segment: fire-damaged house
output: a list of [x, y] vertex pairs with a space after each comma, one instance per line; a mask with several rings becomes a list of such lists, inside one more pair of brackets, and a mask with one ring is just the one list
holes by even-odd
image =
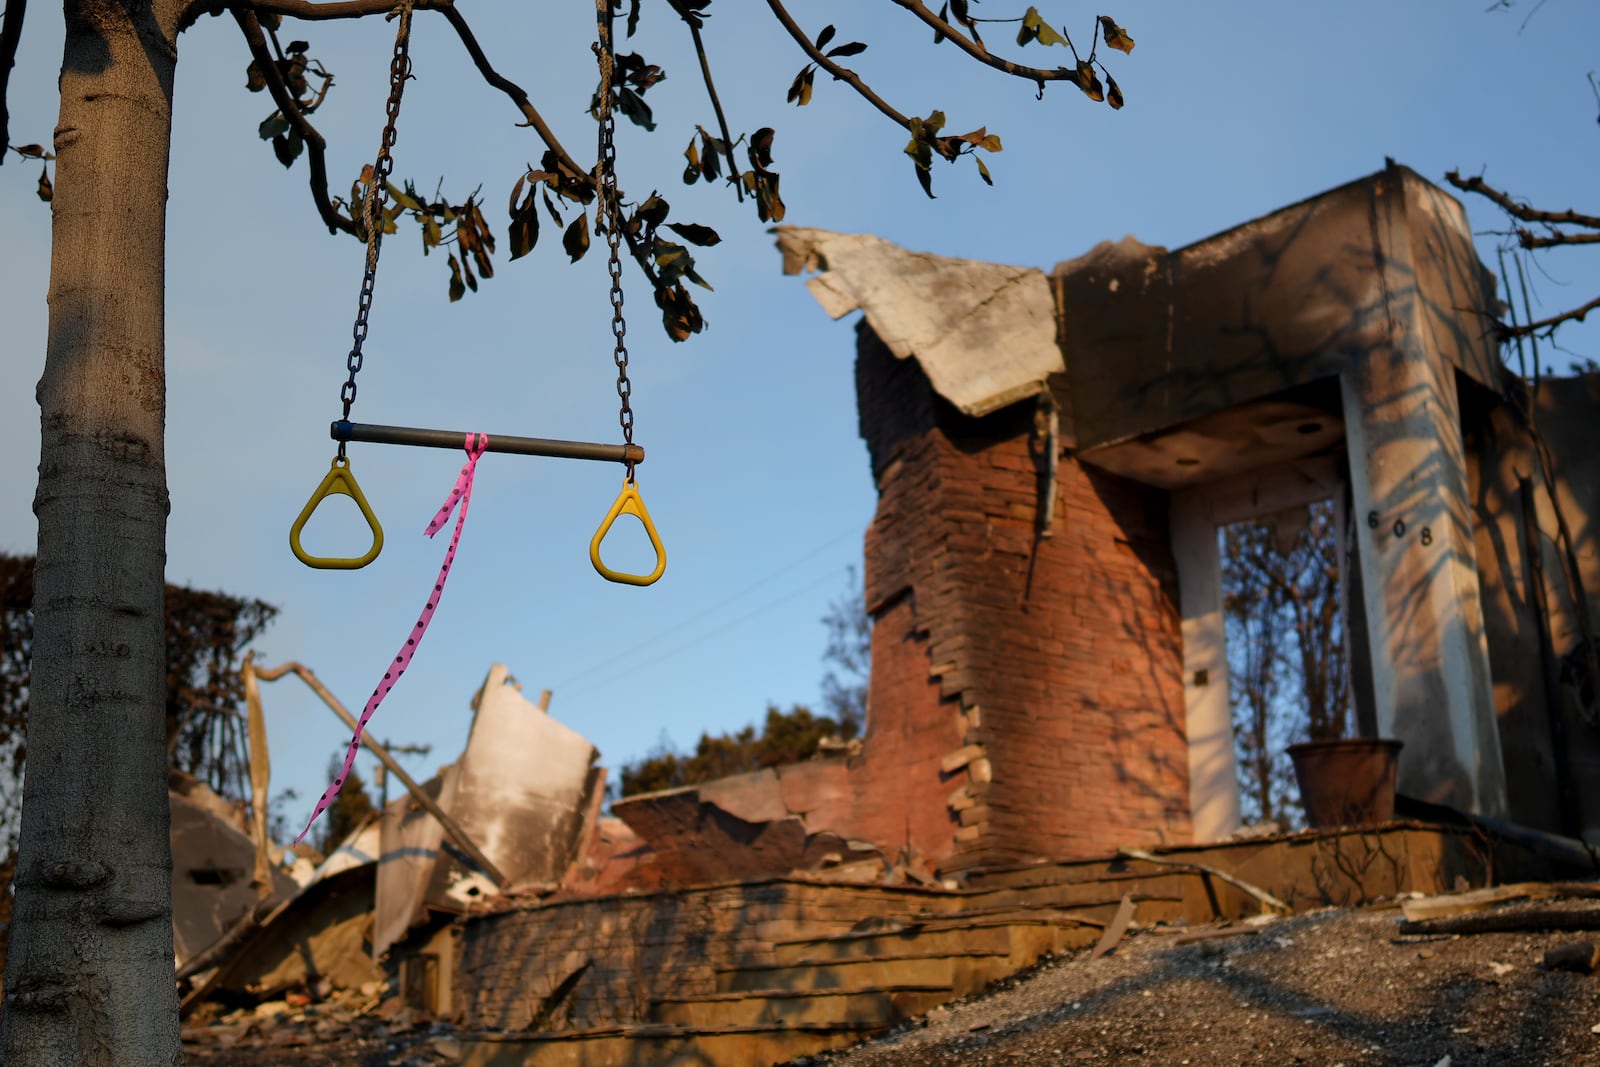
[[[1121, 923], [1172, 921], [1484, 880], [1483, 825], [1499, 827], [1545, 856], [1588, 863], [1587, 841], [1600, 842], [1600, 749], [1592, 636], [1600, 590], [1600, 374], [1525, 383], [1501, 365], [1494, 280], [1477, 259], [1461, 204], [1408, 169], [1396, 166], [1180, 249], [1109, 241], [1047, 272], [906, 251], [874, 237], [780, 228], [783, 261], [835, 319], [861, 309], [856, 367], [860, 421], [879, 498], [865, 541], [866, 608], [873, 620], [867, 730], [856, 750], [621, 802], [602, 818], [593, 752], [578, 738], [534, 761], [507, 761], [502, 744], [479, 745], [430, 787], [506, 878], [497, 886], [402, 797], [384, 818], [373, 939], [429, 980], [428, 1007], [455, 1020], [480, 1063], [767, 1063], [868, 1033], [1059, 949], [1112, 937]], [[1361, 735], [1402, 740], [1397, 790], [1432, 821], [1241, 841], [1217, 527], [1327, 500], [1338, 515], [1356, 718]], [[504, 781], [536, 764], [566, 783], [553, 790]], [[1326, 861], [1329, 847], [1385, 857], [1367, 868]], [[501, 732], [543, 712], [519, 696]]]

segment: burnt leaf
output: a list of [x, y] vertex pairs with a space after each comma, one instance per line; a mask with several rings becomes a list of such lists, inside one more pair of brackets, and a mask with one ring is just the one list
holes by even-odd
[[779, 174], [769, 171], [761, 175], [761, 180], [758, 184], [758, 218], [764, 222], [782, 223], [786, 213], [786, 207], [779, 193]]
[[266, 79], [258, 63], [252, 59], [247, 68], [247, 89], [251, 92], [260, 92], [266, 88]]
[[1110, 47], [1128, 54], [1134, 49], [1135, 43], [1131, 36], [1109, 16], [1101, 15], [1098, 19], [1105, 42]]
[[462, 279], [461, 264], [453, 253], [448, 256], [448, 262], [451, 272], [451, 278], [449, 284], [448, 294], [450, 303], [457, 302], [465, 295], [466, 287]]
[[290, 167], [303, 149], [304, 142], [297, 130], [274, 136], [272, 141], [275, 154], [280, 163], [286, 167]]
[[693, 269], [693, 260], [684, 246], [675, 243], [657, 239], [652, 242], [651, 251], [661, 285], [674, 285]]
[[981, 158], [974, 155], [974, 159], [981, 177], [986, 184], [992, 187], [994, 183], [987, 167]]
[[423, 205], [416, 199], [414, 187], [408, 185], [407, 189], [402, 189], [391, 183], [386, 183], [386, 191], [393, 202], [399, 207], [410, 211], [419, 212], [423, 211]]
[[564, 249], [574, 263], [581, 259], [589, 248], [590, 240], [586, 214], [581, 211], [564, 232], [562, 241]]
[[663, 325], [671, 340], [681, 342], [704, 329], [704, 323], [699, 310], [680, 282], [670, 287], [657, 287], [655, 295], [655, 300], [663, 315]]
[[704, 247], [709, 247], [720, 243], [721, 237], [714, 229], [700, 224], [688, 223], [670, 223], [667, 227], [692, 244]]
[[1024, 15], [1018, 32], [1017, 43], [1020, 46], [1036, 40], [1043, 45], [1064, 45], [1068, 42], [1056, 29], [1041, 16], [1035, 7], [1029, 7]]
[[304, 97], [310, 88], [305, 76], [306, 58], [302, 55], [296, 55], [287, 60], [279, 60], [277, 64], [286, 85], [292, 94], [298, 99]]
[[854, 41], [835, 47], [825, 54], [830, 58], [847, 57], [860, 54], [868, 48], [864, 42]]
[[635, 209], [632, 220], [636, 231], [639, 226], [643, 227], [645, 236], [649, 236], [669, 216], [670, 204], [653, 192], [650, 196]]
[[290, 127], [288, 121], [280, 111], [275, 111], [258, 126], [258, 134], [262, 140], [270, 140], [277, 136], [288, 133]]
[[484, 279], [491, 279], [494, 275], [491, 257], [495, 247], [495, 239], [474, 197], [469, 197], [463, 208], [457, 227], [457, 236], [464, 253], [470, 251], [479, 273]]
[[702, 129], [701, 172], [707, 182], [712, 182], [720, 176], [720, 159], [719, 148], [722, 144], [721, 140], [713, 137]]
[[709, 7], [711, 0], [677, 0], [671, 5], [674, 10], [686, 23], [695, 28], [700, 28], [707, 16], [705, 9]]
[[37, 187], [37, 194], [40, 200], [49, 203], [53, 198], [53, 186], [48, 175], [48, 168], [43, 168]]
[[834, 25], [829, 24], [818, 34], [815, 40], [815, 47], [820, 50], [825, 48], [835, 35], [836, 29]]
[[294, 40], [286, 47], [285, 52], [290, 55], [295, 55], [307, 53], [310, 47], [308, 42], [303, 40]]
[[912, 135], [903, 151], [913, 159], [917, 180], [929, 198], [934, 198], [931, 188], [932, 143], [937, 130], [944, 122], [943, 113], [935, 111], [927, 120], [917, 116], [909, 119], [907, 125]]
[[650, 63], [637, 53], [628, 53], [617, 56], [617, 80], [632, 86], [642, 94], [652, 86], [665, 79], [666, 75], [660, 66]]
[[683, 175], [684, 184], [693, 185], [701, 177], [701, 168], [697, 138], [692, 137], [684, 153], [687, 163]]
[[508, 234], [511, 260], [515, 260], [531, 252], [536, 245], [540, 227], [538, 204], [534, 194], [531, 190], [518, 210], [513, 212]]
[[794, 103], [798, 106], [804, 106], [809, 103], [813, 92], [815, 67], [808, 63], [797, 75], [791, 84], [786, 95], [786, 102]]
[[46, 158], [46, 153], [42, 145], [38, 144], [28, 144], [20, 146], [12, 146], [12, 150], [27, 158], [41, 159]]
[[771, 148], [775, 132], [772, 127], [765, 127], [758, 130], [750, 138], [749, 156], [753, 165], [759, 170], [765, 170], [773, 163]]
[[976, 130], [963, 135], [957, 135], [952, 139], [967, 143], [990, 152], [998, 152], [1002, 150], [1001, 141], [998, 134], [989, 134], [984, 126]]
[[625, 32], [626, 36], [631, 38], [636, 33], [640, 15], [640, 0], [631, 0], [630, 6], [626, 22], [626, 28]]
[[652, 111], [639, 94], [627, 86], [617, 89], [616, 100], [618, 109], [635, 124], [650, 132], [655, 128]]
[[1094, 101], [1099, 102], [1105, 99], [1102, 85], [1091, 64], [1087, 61], [1079, 60], [1076, 67], [1076, 82], [1082, 91]]
[[564, 163], [554, 150], [546, 150], [541, 157], [541, 168], [550, 175], [546, 180], [546, 184], [554, 188], [555, 192], [563, 198], [587, 204], [593, 201], [595, 194], [594, 186], [588, 175], [580, 173]]
[[[939, 20], [944, 23], [948, 23], [948, 2], [942, 5], [939, 14]], [[947, 37], [942, 30], [936, 29], [933, 43], [936, 45], [944, 41]]]
[[1108, 73], [1106, 77], [1107, 91], [1107, 100], [1112, 109], [1121, 109], [1125, 102], [1122, 92], [1114, 79]]
[[552, 220], [554, 225], [560, 226], [564, 223], [561, 215], [549, 193], [548, 189], [544, 189], [542, 193], [543, 202]]

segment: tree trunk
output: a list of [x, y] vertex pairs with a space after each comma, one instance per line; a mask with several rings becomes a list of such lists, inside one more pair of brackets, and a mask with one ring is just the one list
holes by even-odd
[[38, 540], [27, 766], [14, 917], [0, 1030], [0, 1061], [12, 1067], [126, 1065], [170, 1067], [181, 1062], [172, 942], [162, 624], [167, 496], [164, 466], [164, 226], [176, 27], [165, 0], [67, 0], [56, 172], [46, 368], [38, 387], [42, 437], [37, 495]]

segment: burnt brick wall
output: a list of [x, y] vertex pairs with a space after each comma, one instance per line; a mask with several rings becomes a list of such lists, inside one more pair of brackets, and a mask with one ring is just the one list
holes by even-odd
[[[590, 897], [516, 908], [463, 921], [453, 983], [458, 1025], [468, 1029], [575, 1029], [643, 1022], [655, 998], [704, 996], [717, 992], [720, 969], [775, 963], [775, 943], [845, 933], [865, 918], [895, 918], [908, 922], [921, 910], [941, 904], [939, 897], [907, 887], [827, 885], [788, 880], [770, 880], [644, 894]], [[557, 1010], [540, 1017], [553, 991], [583, 969]]]
[[1038, 538], [1036, 524], [1044, 479], [1030, 401], [982, 418], [966, 418], [934, 393], [914, 360], [897, 360], [863, 327], [856, 366], [861, 425], [881, 498], [866, 540], [866, 601], [876, 621], [865, 763], [910, 759], [910, 789], [878, 794], [879, 802], [912, 808], [925, 803], [928, 752], [904, 739], [948, 741], [937, 769], [951, 851], [933, 853], [947, 869], [1102, 852], [1121, 846], [1189, 841], [1187, 763], [1176, 572], [1169, 548], [1165, 494], [1063, 458], [1059, 466], [1053, 537]]

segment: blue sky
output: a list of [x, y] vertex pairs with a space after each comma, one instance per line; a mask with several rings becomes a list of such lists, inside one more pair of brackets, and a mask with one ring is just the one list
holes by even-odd
[[[945, 110], [951, 131], [986, 125], [1005, 139], [986, 189], [970, 164], [935, 169], [935, 201], [916, 188], [901, 132], [824, 74], [804, 110], [783, 103], [802, 58], [757, 4], [715, 4], [705, 35], [733, 128], [778, 127], [774, 152], [791, 223], [879, 235], [912, 249], [1045, 268], [1127, 234], [1173, 248], [1375, 170], [1391, 155], [1436, 182], [1454, 166], [1549, 207], [1599, 211], [1600, 109], [1584, 76], [1600, 66], [1600, 7], [1585, 0], [1549, 0], [1519, 32], [1531, 1], [1509, 12], [1438, 0], [1325, 4], [1141, 2], [1106, 7], [1138, 42], [1109, 64], [1129, 103], [1117, 113], [1057, 84], [1038, 102], [1031, 86], [969, 63], [889, 3], [797, 4], [802, 25], [871, 43], [856, 69], [907, 114]], [[669, 552], [667, 577], [649, 590], [605, 584], [589, 568], [586, 545], [621, 482], [609, 465], [491, 455], [483, 459], [462, 548], [439, 614], [411, 669], [373, 721], [378, 738], [435, 746], [411, 768], [424, 775], [460, 750], [470, 718], [468, 700], [493, 661], [506, 662], [532, 695], [553, 688], [552, 714], [590, 737], [613, 768], [667, 739], [679, 744], [759, 718], [768, 703], [818, 702], [828, 603], [844, 594], [875, 499], [853, 405], [853, 329], [827, 319], [780, 261], [750, 205], [678, 179], [692, 125], [711, 121], [680, 26], [650, 3], [637, 49], [669, 74], [650, 94], [658, 131], [620, 130], [621, 183], [632, 198], [658, 188], [680, 218], [717, 227], [725, 242], [699, 255], [708, 333], [677, 346], [661, 335], [646, 288], [629, 273], [636, 437], [650, 451], [639, 482]], [[441, 451], [353, 445], [353, 467], [386, 528], [384, 555], [362, 572], [311, 572], [288, 553], [287, 527], [326, 470], [363, 251], [352, 239], [328, 237], [309, 203], [303, 162], [286, 173], [254, 131], [272, 105], [244, 89], [245, 48], [231, 19], [206, 18], [181, 40], [168, 228], [169, 580], [266, 599], [283, 610], [258, 647], [265, 662], [300, 659], [357, 709], [414, 621], [446, 548], [420, 534], [451, 485], [461, 456]], [[420, 13], [395, 171], [458, 197], [482, 182], [487, 215], [502, 237], [496, 277], [460, 304], [447, 304], [442, 257], [422, 258], [413, 228], [386, 242], [356, 419], [545, 437], [614, 440], [616, 419], [603, 256], [569, 267], [549, 225], [531, 257], [506, 262], [504, 202], [519, 169], [541, 151], [507, 101], [480, 82], [440, 18]], [[32, 196], [38, 168], [11, 158], [1, 170], [0, 310], [5, 378], [0, 391], [0, 550], [31, 552], [38, 421], [32, 393], [44, 356], [50, 213]], [[524, 86], [580, 160], [592, 154], [590, 5], [502, 3], [463, 4], [492, 60]], [[319, 120], [341, 190], [376, 149], [391, 32], [388, 25], [291, 25], [338, 79]], [[290, 823], [308, 813], [345, 731], [310, 695], [286, 680], [265, 690], [275, 781], [300, 793]], [[62, 35], [55, 11], [35, 4], [10, 92], [13, 142], [49, 140]], [[1600, 292], [1600, 254], [1547, 256], [1534, 280], [1546, 314]], [[1560, 338], [1578, 356], [1600, 357], [1600, 329], [1584, 325]], [[1045, 4], [1043, 13], [1087, 37], [1091, 9]], [[1006, 26], [985, 35], [1018, 59], [1060, 64], [1066, 54], [1011, 50]], [[1505, 228], [1492, 205], [1467, 202], [1475, 230]], [[316, 544], [332, 553], [343, 531], [334, 523]], [[992, 0], [982, 14], [1021, 13]], [[1558, 371], [1575, 357], [1546, 350]], [[1493, 236], [1479, 242], [1493, 267]]]

